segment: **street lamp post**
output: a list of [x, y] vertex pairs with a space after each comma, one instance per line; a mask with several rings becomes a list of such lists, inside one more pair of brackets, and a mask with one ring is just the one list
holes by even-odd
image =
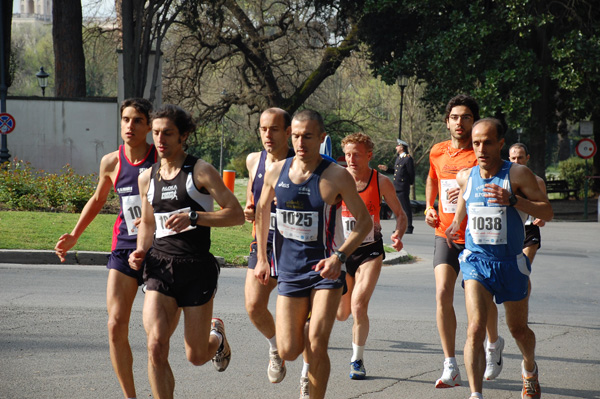
[[[223, 175], [223, 160], [224, 140], [224, 118], [225, 116], [223, 114], [222, 120], [221, 133], [220, 154], [220, 166], [219, 171], [222, 177]], [[224, 98], [225, 97], [227, 93], [225, 89], [223, 89], [221, 93], [222, 98]]]
[[37, 76], [39, 86], [42, 90], [43, 97], [45, 97], [45, 89], [48, 85], [48, 79], [49, 75], [48, 73], [44, 71], [43, 67], [40, 67], [40, 69], [36, 74], [36, 78]]
[[397, 81], [401, 91], [400, 111], [399, 118], [399, 124], [398, 139], [401, 139], [402, 131], [402, 121], [403, 107], [403, 103], [404, 89], [407, 87], [409, 78], [406, 75], [402, 74], [398, 77]]

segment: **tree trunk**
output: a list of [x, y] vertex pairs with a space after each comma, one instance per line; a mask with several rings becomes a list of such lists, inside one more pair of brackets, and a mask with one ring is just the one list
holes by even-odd
[[85, 60], [82, 39], [82, 9], [81, 0], [63, 0], [52, 2], [53, 22], [52, 30], [55, 64], [55, 95], [58, 97], [77, 98], [86, 96]]

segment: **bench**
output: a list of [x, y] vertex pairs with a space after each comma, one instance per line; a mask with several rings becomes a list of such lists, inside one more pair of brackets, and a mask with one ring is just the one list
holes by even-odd
[[568, 199], [571, 197], [578, 199], [577, 192], [579, 191], [575, 189], [570, 189], [566, 180], [547, 180], [546, 183], [546, 190], [548, 194], [553, 193], [560, 193]]

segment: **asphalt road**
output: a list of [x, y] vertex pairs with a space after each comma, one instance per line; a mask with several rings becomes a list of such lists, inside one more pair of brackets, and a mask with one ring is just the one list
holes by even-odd
[[[108, 352], [105, 301], [106, 268], [98, 266], [79, 266], [12, 264], [0, 264], [0, 398], [121, 398], [121, 392], [111, 366]], [[451, 389], [435, 390], [433, 384], [441, 374], [443, 357], [435, 323], [434, 281], [431, 263], [433, 233], [421, 219], [415, 220], [415, 234], [406, 236], [404, 241], [406, 250], [418, 258], [414, 263], [384, 267], [370, 307], [371, 330], [365, 355], [368, 380], [352, 381], [348, 377], [351, 348], [351, 320], [335, 323], [329, 350], [332, 366], [328, 392], [329, 398], [467, 398], [469, 393], [462, 357], [466, 326], [463, 291], [457, 285], [456, 304], [458, 324], [457, 350], [464, 386]], [[600, 398], [599, 378], [600, 372], [600, 223], [555, 222], [542, 228], [542, 245], [534, 264], [530, 322], [537, 336], [537, 358], [544, 398]], [[288, 363], [288, 375], [281, 384], [270, 384], [266, 377], [268, 344], [249, 321], [243, 306], [243, 286], [245, 268], [227, 268], [222, 270], [214, 314], [223, 319], [233, 352], [232, 362], [224, 373], [219, 373], [209, 364], [196, 368], [185, 360], [181, 325], [172, 339], [170, 360], [176, 379], [176, 398], [297, 398], [301, 359]], [[520, 398], [520, 354], [505, 325], [504, 311], [500, 308], [500, 334], [506, 338], [504, 369], [498, 380], [484, 383], [484, 398], [489, 399]], [[134, 356], [134, 370], [139, 399], [151, 397], [146, 368], [145, 335], [142, 324], [143, 294], [140, 290], [134, 306], [130, 333]], [[384, 231], [390, 231], [393, 222], [384, 221]]]

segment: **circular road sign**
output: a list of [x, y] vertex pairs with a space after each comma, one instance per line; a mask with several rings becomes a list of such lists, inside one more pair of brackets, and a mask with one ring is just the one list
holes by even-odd
[[595, 154], [597, 150], [596, 143], [592, 140], [588, 138], [585, 138], [580, 140], [577, 144], [575, 149], [577, 154], [580, 158], [587, 159], [592, 158]]
[[13, 116], [7, 113], [0, 113], [0, 133], [4, 134], [8, 134], [11, 133], [14, 129], [16, 124]]

